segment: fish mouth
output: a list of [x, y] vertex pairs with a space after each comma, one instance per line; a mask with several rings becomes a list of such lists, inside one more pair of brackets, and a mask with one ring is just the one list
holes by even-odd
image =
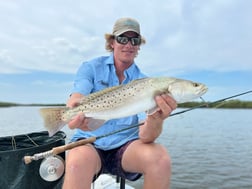
[[200, 96], [201, 95], [205, 94], [208, 90], [208, 87], [204, 86], [202, 86], [199, 91]]
[[208, 87], [204, 86], [202, 91], [204, 92], [202, 93], [206, 93], [208, 91]]
[[208, 91], [208, 87], [204, 86], [206, 85], [202, 85], [200, 86], [195, 90], [195, 94], [199, 97], [203, 95]]

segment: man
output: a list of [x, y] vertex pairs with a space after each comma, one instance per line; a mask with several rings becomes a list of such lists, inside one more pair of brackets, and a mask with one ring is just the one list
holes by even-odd
[[[103, 172], [121, 176], [129, 180], [137, 180], [142, 174], [144, 177], [144, 189], [165, 189], [169, 188], [171, 172], [171, 164], [169, 156], [166, 150], [162, 145], [155, 143], [155, 139], [161, 134], [163, 122], [176, 107], [176, 102], [169, 95], [162, 95], [154, 97], [158, 106], [157, 111], [153, 114], [145, 117], [141, 114], [119, 119], [110, 120], [97, 129], [93, 130], [88, 125], [88, 119], [81, 115], [78, 116], [68, 124], [71, 129], [77, 128], [77, 132], [73, 137], [73, 141], [103, 134], [144, 121], [144, 124], [138, 128], [125, 131], [98, 140], [93, 144], [81, 146], [73, 149], [69, 151], [66, 160], [66, 170], [63, 188], [66, 189], [90, 188], [93, 179]], [[77, 73], [72, 93], [68, 101], [67, 106], [72, 107], [76, 106], [82, 97], [89, 94], [103, 89], [109, 87], [128, 83], [135, 79], [146, 77], [139, 69], [135, 63], [134, 60], [138, 53], [140, 45], [145, 43], [145, 39], [141, 36], [139, 23], [135, 20], [131, 18], [122, 18], [117, 20], [113, 28], [113, 34], [105, 34], [106, 42], [106, 49], [111, 52], [110, 56], [103, 57], [99, 57], [81, 65]]]

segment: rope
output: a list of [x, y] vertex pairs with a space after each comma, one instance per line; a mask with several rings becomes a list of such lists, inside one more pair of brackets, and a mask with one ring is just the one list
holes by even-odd
[[17, 146], [16, 147], [16, 142], [14, 136], [12, 136], [12, 138], [11, 142], [13, 150], [16, 150]]
[[30, 135], [25, 135], [35, 146], [40, 146], [30, 137], [28, 136]]

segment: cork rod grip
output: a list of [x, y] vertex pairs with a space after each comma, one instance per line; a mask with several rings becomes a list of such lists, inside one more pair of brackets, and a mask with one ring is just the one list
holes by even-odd
[[89, 137], [91, 138], [84, 139], [71, 143], [61, 146], [53, 148], [52, 151], [53, 151], [53, 155], [56, 155], [66, 151], [82, 145], [83, 145], [95, 142], [96, 138], [97, 137]]
[[75, 142], [60, 146], [56, 147], [55, 147], [51, 150], [44, 152], [39, 153], [32, 156], [24, 156], [23, 160], [25, 164], [28, 164], [35, 160], [35, 161], [41, 159], [51, 156], [59, 154], [71, 149], [72, 149], [79, 146], [87, 144], [92, 143], [98, 139], [95, 137], [91, 137], [89, 138], [80, 140]]

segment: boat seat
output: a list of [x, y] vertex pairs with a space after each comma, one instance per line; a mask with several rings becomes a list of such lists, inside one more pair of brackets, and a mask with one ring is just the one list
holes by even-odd
[[121, 177], [117, 176], [116, 177], [116, 182], [119, 183], [120, 183], [120, 189], [125, 189], [125, 179]]
[[133, 188], [129, 186], [125, 183], [125, 179], [118, 176], [113, 176], [109, 174], [101, 174], [93, 183], [91, 188], [94, 189], [103, 189], [107, 188], [116, 189], [133, 189]]

